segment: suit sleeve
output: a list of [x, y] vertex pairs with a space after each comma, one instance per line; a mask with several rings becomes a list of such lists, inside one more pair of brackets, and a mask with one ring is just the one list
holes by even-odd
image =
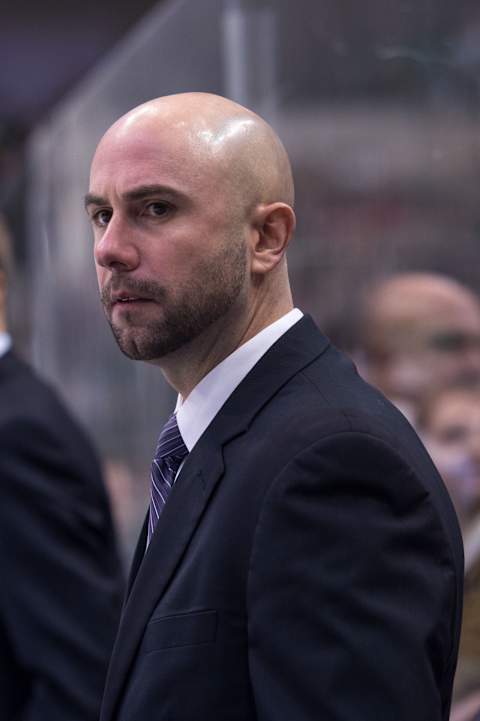
[[1, 431], [0, 456], [0, 478], [2, 493], [0, 508], [0, 560], [2, 572], [0, 595], [2, 618], [19, 666], [32, 681], [26, 717], [30, 721], [48, 719], [52, 721], [94, 721], [98, 716], [106, 670], [119, 615], [121, 579], [108, 512], [99, 477], [98, 490], [91, 478], [87, 484], [84, 473], [98, 474], [98, 468], [85, 457], [89, 452], [78, 439], [78, 458], [65, 448], [64, 439], [46, 424], [25, 421], [13, 423]]
[[452, 630], [459, 600], [449, 543], [427, 492], [397, 454], [380, 441], [366, 434], [347, 432], [320, 441], [300, 453], [279, 475], [267, 493], [257, 527], [251, 560], [248, 595], [250, 669], [259, 721], [369, 721], [386, 718], [390, 721], [442, 721], [452, 681], [455, 653]]

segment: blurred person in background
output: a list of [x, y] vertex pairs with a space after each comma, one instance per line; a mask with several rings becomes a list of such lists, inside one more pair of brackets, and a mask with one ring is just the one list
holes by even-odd
[[458, 664], [454, 687], [454, 705], [452, 709], [452, 721], [475, 721], [480, 718], [480, 382], [464, 380], [433, 391], [420, 406], [418, 416], [419, 429], [425, 443], [446, 483], [460, 519], [465, 546], [465, 591], [463, 621]]
[[359, 377], [353, 366], [292, 302], [285, 252], [295, 227], [294, 190], [289, 160], [279, 137], [258, 115], [224, 98], [202, 93], [188, 93], [157, 99], [132, 110], [105, 133], [94, 155], [86, 204], [94, 235], [94, 253], [103, 306], [118, 345], [128, 357], [156, 364], [178, 394], [177, 406], [162, 431], [152, 465], [150, 507], [134, 559], [127, 598], [109, 670], [101, 721], [268, 721], [346, 720], [444, 721], [448, 719], [459, 632], [463, 578], [461, 535], [447, 491], [410, 424], [383, 396]]
[[0, 600], [0, 721], [97, 721], [106, 670], [118, 622], [123, 584], [108, 502], [97, 459], [89, 441], [52, 389], [15, 355], [7, 326], [7, 302], [8, 284], [13, 282], [10, 244], [5, 223], [0, 224], [0, 563], [1, 577]]
[[478, 520], [480, 512], [480, 379], [458, 382], [438, 388], [430, 393], [420, 405], [417, 417], [419, 430], [432, 456], [446, 483], [455, 506], [465, 538]]
[[378, 387], [415, 425], [418, 405], [434, 388], [462, 379], [480, 378], [480, 304], [475, 294], [457, 281], [443, 275], [421, 272], [396, 274], [370, 289], [364, 301], [358, 331], [360, 351], [360, 365], [369, 382]]

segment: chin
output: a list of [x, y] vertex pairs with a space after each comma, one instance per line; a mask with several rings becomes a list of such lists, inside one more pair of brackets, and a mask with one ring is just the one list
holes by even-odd
[[167, 338], [164, 342], [159, 342], [158, 338], [152, 339], [151, 335], [141, 331], [133, 332], [116, 328], [112, 326], [112, 332], [119, 347], [123, 354], [133, 360], [149, 362], [154, 362], [176, 349], [172, 343], [169, 343]]

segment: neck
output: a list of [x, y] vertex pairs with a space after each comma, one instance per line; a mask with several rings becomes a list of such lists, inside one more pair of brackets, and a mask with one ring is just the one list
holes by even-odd
[[209, 327], [208, 329], [178, 350], [161, 359], [157, 363], [160, 367], [166, 380], [185, 400], [197, 384], [216, 366], [237, 349], [264, 329], [290, 311], [294, 307], [290, 293], [287, 297], [271, 305], [263, 303], [237, 318], [230, 312]]

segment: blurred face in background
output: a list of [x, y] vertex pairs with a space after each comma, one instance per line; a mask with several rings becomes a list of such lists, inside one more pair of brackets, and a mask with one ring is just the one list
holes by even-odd
[[407, 395], [411, 394], [420, 396], [432, 387], [439, 387], [452, 382], [477, 378], [480, 373], [480, 317], [474, 309], [451, 308], [443, 311], [440, 309], [423, 323], [412, 322], [410, 331], [405, 333], [404, 343], [392, 355], [388, 374], [390, 386], [398, 389]]
[[412, 408], [409, 415], [415, 423], [416, 406], [436, 389], [462, 381], [480, 380], [480, 307], [477, 297], [468, 289], [450, 278], [423, 273], [396, 275], [372, 292], [365, 321], [365, 338], [367, 353], [368, 378], [399, 406], [408, 405]]
[[463, 528], [469, 525], [480, 513], [480, 386], [473, 389], [465, 388], [453, 388], [439, 391], [429, 404], [423, 422], [424, 440], [448, 488]]

